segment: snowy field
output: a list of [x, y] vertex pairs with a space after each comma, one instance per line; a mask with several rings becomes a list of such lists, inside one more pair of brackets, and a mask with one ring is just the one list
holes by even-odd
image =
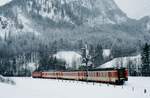
[[[116, 86], [112, 85], [102, 84], [94, 83], [96, 84], [90, 83], [80, 82], [74, 81], [76, 82], [70, 81], [55, 80], [45, 79], [41, 79], [23, 78], [12, 78], [16, 83], [16, 85], [12, 85], [8, 84], [0, 83], [0, 98], [150, 98], [150, 77], [129, 77], [129, 81], [123, 86]], [[144, 93], [144, 89], [146, 89], [146, 93]]]
[[13, 0], [0, 0], [0, 6], [2, 6], [12, 1]]

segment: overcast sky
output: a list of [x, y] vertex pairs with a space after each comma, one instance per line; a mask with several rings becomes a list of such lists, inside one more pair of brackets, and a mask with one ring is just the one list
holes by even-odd
[[150, 0], [113, 0], [116, 1], [117, 4], [129, 17], [138, 19], [144, 16], [149, 15], [150, 17]]

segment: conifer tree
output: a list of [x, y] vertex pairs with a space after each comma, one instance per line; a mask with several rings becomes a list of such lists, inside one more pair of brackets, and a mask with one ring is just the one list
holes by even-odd
[[99, 43], [95, 49], [95, 52], [94, 63], [97, 67], [98, 66], [102, 64], [104, 60], [103, 55], [103, 49], [101, 45]]
[[150, 74], [150, 46], [146, 43], [142, 51], [141, 57], [142, 56], [141, 58], [142, 62], [142, 75], [145, 76], [149, 76]]

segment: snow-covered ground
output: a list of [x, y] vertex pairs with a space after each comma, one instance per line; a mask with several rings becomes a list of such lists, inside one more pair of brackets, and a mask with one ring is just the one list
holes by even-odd
[[[56, 58], [61, 59], [65, 61], [66, 61], [67, 65], [66, 67], [75, 67], [75, 65], [77, 69], [80, 65], [84, 65], [82, 63], [82, 55], [74, 51], [61, 51], [57, 53], [53, 56], [56, 56]], [[105, 49], [104, 48], [103, 53], [104, 58], [105, 58], [109, 57], [111, 53], [110, 49]]]
[[103, 57], [106, 58], [110, 56], [111, 54], [111, 50], [109, 49], [103, 49]]
[[0, 76], [0, 83], [4, 83], [8, 84], [15, 85], [15, 82], [11, 79], [8, 77], [3, 77], [1, 74]]
[[[93, 86], [93, 83], [77, 82], [76, 80], [75, 82], [71, 81], [70, 82], [68, 81], [45, 79], [41, 79], [23, 78], [13, 78], [14, 81], [15, 79], [16, 85], [12, 85], [0, 83], [0, 98], [150, 98], [150, 84], [149, 86], [150, 81], [150, 77], [129, 77], [129, 81], [123, 86], [118, 86], [103, 84], [96, 84], [96, 82]], [[146, 89], [146, 93], [144, 93], [144, 89]]]
[[[110, 61], [105, 63], [105, 64], [99, 66], [98, 68], [106, 68], [117, 67], [121, 67], [122, 64], [123, 67], [127, 67], [127, 66], [129, 62], [133, 64], [132, 65], [136, 66], [137, 67], [141, 65], [141, 55], [136, 55], [138, 56], [123, 57], [118, 58], [114, 58], [114, 59]], [[131, 64], [130, 63], [130, 65], [131, 65]]]
[[2, 6], [12, 1], [13, 0], [0, 0], [0, 6]]
[[66, 61], [67, 65], [66, 67], [71, 67], [76, 66], [78, 68], [80, 64], [81, 66], [82, 61], [82, 57], [79, 53], [72, 51], [61, 51], [54, 55], [55, 56], [57, 57], [55, 58], [61, 59], [65, 61]]

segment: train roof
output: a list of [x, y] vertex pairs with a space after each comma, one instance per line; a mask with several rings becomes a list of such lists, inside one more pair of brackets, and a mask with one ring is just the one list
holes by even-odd
[[100, 68], [90, 69], [78, 70], [64, 70], [67, 71], [104, 71], [117, 70], [125, 70], [127, 68], [123, 67], [120, 67], [122, 68]]
[[121, 68], [103, 68], [91, 69], [88, 71], [101, 71], [114, 70], [118, 70], [127, 69], [123, 67]]
[[[123, 67], [120, 67], [122, 68], [99, 68], [91, 69], [77, 70], [48, 70], [38, 71], [41, 72], [49, 72], [47, 71], [52, 72], [62, 71], [63, 73], [63, 71], [67, 72], [76, 71], [104, 71], [117, 70], [125, 70], [127, 68]], [[36, 72], [36, 71], [35, 70], [35, 72]]]

